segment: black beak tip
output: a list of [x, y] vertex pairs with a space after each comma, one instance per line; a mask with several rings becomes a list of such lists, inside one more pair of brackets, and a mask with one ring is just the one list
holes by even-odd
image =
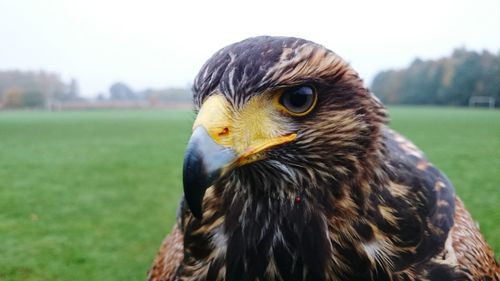
[[223, 168], [237, 157], [234, 152], [219, 145], [211, 138], [206, 130], [202, 127], [198, 127], [193, 133], [188, 144], [184, 160], [183, 175], [183, 182], [185, 198], [189, 208], [196, 218], [201, 219], [203, 214], [202, 205], [206, 189], [212, 185], [215, 181], [221, 177]]
[[196, 159], [197, 155], [196, 153], [190, 153], [188, 152], [184, 161], [183, 178], [183, 182], [184, 190], [186, 201], [191, 212], [196, 218], [201, 219], [202, 217], [202, 203], [206, 188], [207, 185], [206, 180], [207, 176], [205, 172], [202, 163], [203, 162]]

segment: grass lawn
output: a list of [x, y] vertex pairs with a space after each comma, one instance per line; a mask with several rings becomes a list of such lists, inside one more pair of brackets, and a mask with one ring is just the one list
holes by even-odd
[[[174, 221], [177, 204], [182, 191], [181, 180], [183, 151], [189, 135], [193, 114], [185, 111], [136, 111], [40, 112], [0, 112], [0, 280], [144, 280], [146, 272], [162, 240]], [[448, 175], [480, 226], [488, 241], [500, 256], [500, 111], [441, 108], [400, 108], [391, 108], [392, 127], [406, 135], [425, 151], [431, 161]]]

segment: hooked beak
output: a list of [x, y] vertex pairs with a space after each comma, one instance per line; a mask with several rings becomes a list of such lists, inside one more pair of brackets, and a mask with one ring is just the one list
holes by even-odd
[[195, 129], [188, 143], [184, 160], [183, 175], [183, 182], [185, 198], [190, 209], [194, 216], [198, 218], [202, 218], [202, 202], [206, 189], [217, 179], [221, 177], [229, 168], [236, 158], [235, 151], [217, 144], [210, 136], [205, 128], [201, 126]]
[[[203, 199], [206, 189], [237, 167], [259, 160], [265, 157], [264, 151], [276, 146], [293, 141], [296, 137], [295, 133], [276, 134], [276, 127], [280, 125], [270, 118], [269, 112], [264, 109], [268, 102], [254, 102], [249, 108], [243, 109], [249, 111], [239, 113], [249, 118], [241, 118], [236, 122], [232, 116], [231, 107], [222, 95], [213, 95], [206, 100], [200, 110], [193, 126], [193, 133], [188, 143], [183, 165], [183, 182], [185, 199], [193, 215], [197, 218], [202, 218], [203, 212]], [[254, 117], [259, 117], [256, 122]]]

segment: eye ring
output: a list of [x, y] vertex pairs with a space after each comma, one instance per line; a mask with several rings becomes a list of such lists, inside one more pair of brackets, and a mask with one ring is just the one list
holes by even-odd
[[293, 116], [304, 116], [310, 113], [315, 106], [317, 101], [317, 94], [315, 90], [312, 86], [308, 85], [300, 85], [294, 87], [288, 88], [283, 90], [278, 97], [277, 101], [281, 110]]

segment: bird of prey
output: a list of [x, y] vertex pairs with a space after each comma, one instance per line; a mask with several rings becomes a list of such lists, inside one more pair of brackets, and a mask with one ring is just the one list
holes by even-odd
[[388, 127], [388, 117], [383, 105], [365, 86], [353, 68], [335, 53], [318, 44], [298, 38], [261, 36], [244, 40], [221, 49], [206, 62], [195, 79], [193, 88], [196, 117], [184, 160], [183, 174], [184, 196], [180, 203], [178, 219], [172, 231], [165, 239], [148, 275], [148, 280], [236, 280], [240, 281], [301, 280], [500, 280], [499, 267], [492, 252], [446, 176], [430, 163], [414, 144]]

